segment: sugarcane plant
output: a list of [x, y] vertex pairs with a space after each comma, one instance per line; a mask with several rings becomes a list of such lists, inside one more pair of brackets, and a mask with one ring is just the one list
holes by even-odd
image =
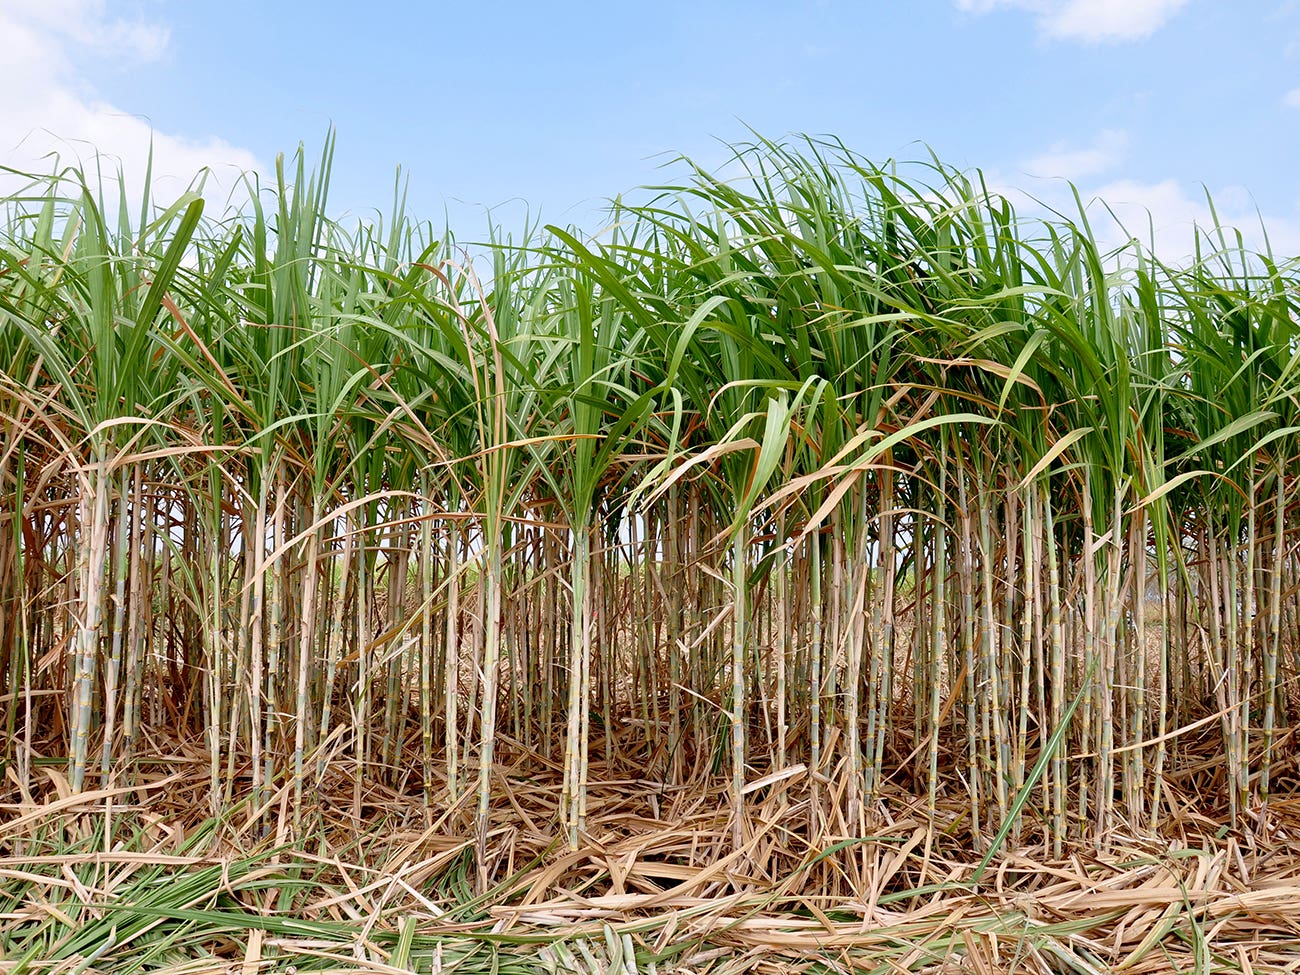
[[1294, 743], [1300, 609], [1294, 477], [1300, 442], [1297, 262], [1248, 250], [1226, 228], [1206, 228], [1191, 263], [1172, 264], [1136, 239], [1107, 252], [1082, 200], [1072, 216], [1020, 214], [978, 176], [928, 162], [877, 166], [829, 139], [737, 146], [726, 179], [682, 160], [666, 186], [613, 205], [604, 231], [533, 225], [470, 245], [407, 217], [399, 186], [384, 222], [343, 225], [327, 209], [332, 140], [313, 167], [301, 149], [232, 213], [209, 215], [196, 186], [171, 202], [130, 201], [76, 170], [36, 180], [3, 202], [0, 261], [0, 762], [19, 791], [39, 789], [33, 761], [64, 763], [70, 792], [135, 781], [162, 741], [200, 753], [209, 811], [236, 809], [262, 835], [305, 835], [331, 815], [318, 795], [345, 778], [357, 823], [398, 793], [418, 796], [429, 826], [470, 837], [480, 893], [510, 864], [511, 776], [555, 774], [551, 830], [572, 851], [587, 843], [591, 796], [607, 782], [725, 783], [726, 844], [736, 853], [758, 842], [748, 811], [775, 783], [798, 784], [808, 804], [786, 825], [815, 849], [870, 832], [900, 800], [989, 857], [1006, 842], [1105, 845], [1118, 828], [1159, 830], [1176, 776], [1201, 774], [1190, 752], [1206, 727], [1222, 742], [1221, 792], [1205, 799], [1229, 826], [1262, 828]]

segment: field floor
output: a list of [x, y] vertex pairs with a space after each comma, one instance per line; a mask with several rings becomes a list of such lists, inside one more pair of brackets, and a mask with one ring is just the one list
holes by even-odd
[[1022, 836], [1011, 833], [983, 871], [966, 810], [941, 796], [932, 821], [925, 801], [892, 784], [863, 829], [814, 818], [816, 809], [840, 807], [835, 773], [813, 779], [802, 766], [754, 782], [740, 846], [735, 847], [724, 781], [703, 775], [678, 788], [631, 776], [633, 761], [594, 767], [586, 836], [573, 851], [556, 830], [560, 772], [535, 752], [516, 745], [502, 760], [483, 864], [490, 879], [479, 876], [471, 794], [425, 807], [422, 789], [367, 788], [350, 775], [347, 758], [328, 765], [310, 822], [292, 823], [291, 785], [246, 798], [220, 820], [207, 817], [208, 769], [201, 751], [176, 744], [137, 784], [73, 795], [54, 765], [33, 770], [45, 792], [23, 795], [10, 771], [0, 822], [0, 973], [29, 973], [493, 972], [670, 973], [812, 972], [1143, 973], [1300, 971], [1300, 794], [1274, 797], [1246, 830], [1229, 830], [1212, 798], [1220, 764], [1211, 754], [1170, 778], [1157, 830], [1114, 827], [1102, 849], [1093, 843], [1055, 855], [1031, 834], [1032, 807]]

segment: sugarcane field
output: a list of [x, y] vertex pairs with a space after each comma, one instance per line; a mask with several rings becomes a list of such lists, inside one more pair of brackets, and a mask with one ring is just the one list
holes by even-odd
[[1190, 259], [1166, 262], [1137, 228], [1118, 244], [1096, 232], [1083, 206], [1047, 214], [942, 161], [876, 163], [830, 137], [735, 142], [720, 166], [673, 159], [654, 188], [611, 200], [600, 226], [522, 220], [469, 240], [409, 213], [401, 192], [363, 221], [331, 216], [332, 136], [244, 179], [244, 200], [222, 209], [200, 189], [133, 201], [90, 168], [27, 177], [0, 204], [0, 973], [25, 973], [683, 973], [1252, 973], [1300, 971], [1300, 264], [1217, 223], [1199, 227]]

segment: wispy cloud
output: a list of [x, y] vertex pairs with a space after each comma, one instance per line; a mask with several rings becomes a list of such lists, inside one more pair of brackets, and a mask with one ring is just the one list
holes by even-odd
[[1285, 93], [1282, 100], [1283, 104], [1287, 107], [1300, 109], [1300, 88], [1294, 88]]
[[[1271, 248], [1276, 255], [1300, 254], [1300, 221], [1295, 214], [1261, 213], [1245, 189], [1238, 186], [1224, 186], [1211, 191], [1204, 187], [1187, 188], [1181, 181], [1171, 178], [1152, 182], [1122, 178], [1099, 186], [1092, 191], [1092, 212], [1099, 212], [1113, 221], [1114, 227], [1104, 231], [1108, 236], [1133, 235], [1149, 245], [1153, 243], [1157, 253], [1167, 260], [1184, 260], [1194, 252], [1196, 232], [1209, 233], [1217, 226], [1225, 227], [1225, 239], [1229, 246], [1236, 246], [1238, 232], [1247, 250], [1262, 251]], [[1212, 238], [1208, 245], [1212, 250], [1218, 246]]]
[[1036, 177], [1057, 178], [1075, 181], [1094, 176], [1113, 170], [1124, 158], [1129, 140], [1128, 134], [1121, 130], [1105, 130], [1088, 146], [1078, 147], [1066, 142], [1056, 142], [1046, 151], [1026, 160], [1023, 165], [1024, 172]]
[[988, 175], [989, 188], [1011, 200], [1023, 218], [1078, 219], [1077, 202], [1067, 180], [1077, 189], [1089, 223], [1104, 251], [1116, 250], [1135, 238], [1167, 262], [1180, 263], [1189, 260], [1197, 248], [1197, 234], [1203, 235], [1202, 249], [1218, 249], [1217, 234], [1205, 241], [1218, 225], [1225, 228], [1225, 241], [1235, 247], [1238, 231], [1247, 250], [1271, 250], [1278, 255], [1300, 254], [1300, 209], [1260, 212], [1250, 194], [1242, 186], [1226, 185], [1211, 189], [1174, 178], [1139, 179], [1124, 174], [1130, 138], [1124, 131], [1106, 130], [1088, 144], [1057, 143], [1017, 166], [1017, 175], [995, 172]]
[[1150, 36], [1163, 26], [1186, 4], [1188, 0], [954, 0], [958, 9], [973, 14], [985, 14], [998, 9], [1017, 9], [1033, 14], [1041, 35], [1054, 39], [1077, 40], [1092, 43], [1110, 43], [1140, 40]]
[[84, 48], [134, 61], [149, 61], [157, 59], [165, 50], [171, 36], [167, 26], [138, 19], [127, 19], [109, 15], [106, 0], [43, 0], [38, 4], [6, 4], [10, 9], [0, 15], [39, 30], [49, 37], [66, 39]]
[[[0, 3], [0, 37], [5, 37], [5, 55], [0, 60], [0, 85], [6, 91], [24, 91], [24, 97], [0, 99], [0, 165], [26, 172], [50, 173], [56, 158], [60, 164], [80, 163], [93, 169], [98, 159], [107, 177], [122, 171], [129, 198], [139, 196], [151, 147], [157, 189], [181, 190], [206, 166], [225, 176], [226, 192], [233, 187], [237, 173], [260, 168], [255, 154], [214, 136], [196, 138], [153, 130], [147, 121], [101, 98], [81, 65], [98, 57], [122, 59], [132, 63], [157, 59], [165, 53], [170, 37], [165, 25], [113, 16], [104, 0], [45, 0], [34, 4]], [[218, 186], [210, 186], [209, 195], [219, 203], [226, 199]], [[12, 186], [15, 177], [3, 180]]]

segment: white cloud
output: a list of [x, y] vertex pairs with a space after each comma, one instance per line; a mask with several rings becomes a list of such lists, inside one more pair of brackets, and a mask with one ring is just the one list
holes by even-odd
[[1050, 36], [1062, 38], [1075, 38], [1091, 42], [1138, 40], [1149, 36], [1161, 27], [1185, 4], [1187, 0], [1071, 0], [1051, 11], [1041, 22], [1044, 30]]
[[1112, 170], [1123, 160], [1128, 144], [1128, 134], [1121, 130], [1104, 130], [1091, 145], [1083, 148], [1073, 147], [1065, 142], [1054, 143], [1047, 151], [1026, 161], [1022, 168], [1032, 176], [1076, 181]]
[[1041, 34], [1049, 38], [1077, 40], [1091, 43], [1132, 41], [1146, 38], [1160, 28], [1186, 4], [1188, 0], [954, 0], [958, 9], [973, 14], [985, 14], [997, 9], [1015, 9], [1033, 13]]
[[50, 36], [65, 38], [80, 46], [101, 53], [137, 60], [155, 60], [166, 49], [170, 33], [163, 25], [108, 16], [106, 0], [43, 0], [38, 4], [20, 4], [7, 0], [0, 4], [0, 16], [20, 22], [25, 22]]
[[1238, 230], [1247, 251], [1262, 252], [1269, 248], [1277, 259], [1300, 256], [1300, 199], [1292, 206], [1260, 211], [1250, 193], [1242, 186], [1226, 185], [1209, 188], [1172, 177], [1143, 180], [1123, 174], [1129, 141], [1127, 132], [1107, 129], [1082, 149], [1061, 142], [1018, 166], [1013, 173], [994, 170], [985, 175], [989, 191], [1010, 199], [1021, 219], [1079, 222], [1076, 186], [1090, 227], [1103, 253], [1117, 250], [1134, 238], [1169, 264], [1183, 264], [1194, 256], [1199, 233], [1202, 253], [1213, 252], [1221, 246], [1212, 228], [1222, 226], [1228, 246], [1236, 246]]
[[[1217, 223], [1224, 228], [1227, 245], [1236, 246], [1238, 230], [1247, 250], [1263, 251], [1267, 244], [1278, 258], [1300, 255], [1300, 221], [1296, 214], [1260, 213], [1244, 187], [1228, 186], [1207, 191], [1201, 187], [1191, 189], [1173, 178], [1152, 182], [1123, 179], [1100, 185], [1084, 197], [1094, 199], [1089, 208], [1089, 217], [1097, 221], [1094, 228], [1105, 243], [1118, 244], [1129, 234], [1149, 245], [1154, 241], [1155, 252], [1167, 261], [1178, 262], [1193, 255], [1197, 230], [1210, 231]], [[1218, 247], [1217, 235], [1201, 246], [1213, 250]]]
[[[215, 137], [193, 138], [153, 130], [147, 121], [103, 100], [78, 65], [97, 57], [137, 62], [158, 58], [165, 51], [169, 36], [165, 26], [113, 16], [104, 0], [44, 0], [34, 3], [0, 0], [0, 37], [4, 37], [4, 55], [0, 60], [0, 90], [23, 93], [22, 97], [0, 98], [0, 165], [25, 172], [49, 174], [57, 165], [81, 164], [93, 180], [96, 162], [106, 177], [115, 177], [119, 169], [125, 174], [128, 198], [139, 197], [152, 141], [155, 192], [160, 203], [180, 193], [205, 166], [214, 169], [205, 191], [212, 205], [223, 206], [229, 193], [238, 187], [240, 173], [259, 168], [255, 154]], [[22, 183], [16, 176], [0, 175], [0, 188], [11, 190]]]
[[[1144, 249], [1152, 248], [1159, 258], [1171, 264], [1186, 264], [1195, 254], [1199, 233], [1202, 253], [1212, 252], [1220, 248], [1217, 236], [1206, 237], [1216, 225], [1223, 227], [1227, 245], [1236, 247], [1238, 231], [1247, 251], [1262, 252], [1268, 247], [1279, 260], [1300, 254], [1300, 205], [1294, 211], [1259, 212], [1248, 192], [1238, 185], [1207, 189], [1171, 178], [1148, 181], [1121, 177], [1102, 182], [1095, 181], [1077, 186], [1089, 225], [1103, 253], [1116, 251], [1135, 237]], [[990, 191], [1010, 199], [1022, 219], [1035, 219], [1080, 221], [1071, 185], [1059, 179], [1026, 181], [992, 173], [987, 180]]]
[[1284, 106], [1291, 108], [1300, 108], [1300, 88], [1294, 88], [1285, 93], [1282, 99]]

